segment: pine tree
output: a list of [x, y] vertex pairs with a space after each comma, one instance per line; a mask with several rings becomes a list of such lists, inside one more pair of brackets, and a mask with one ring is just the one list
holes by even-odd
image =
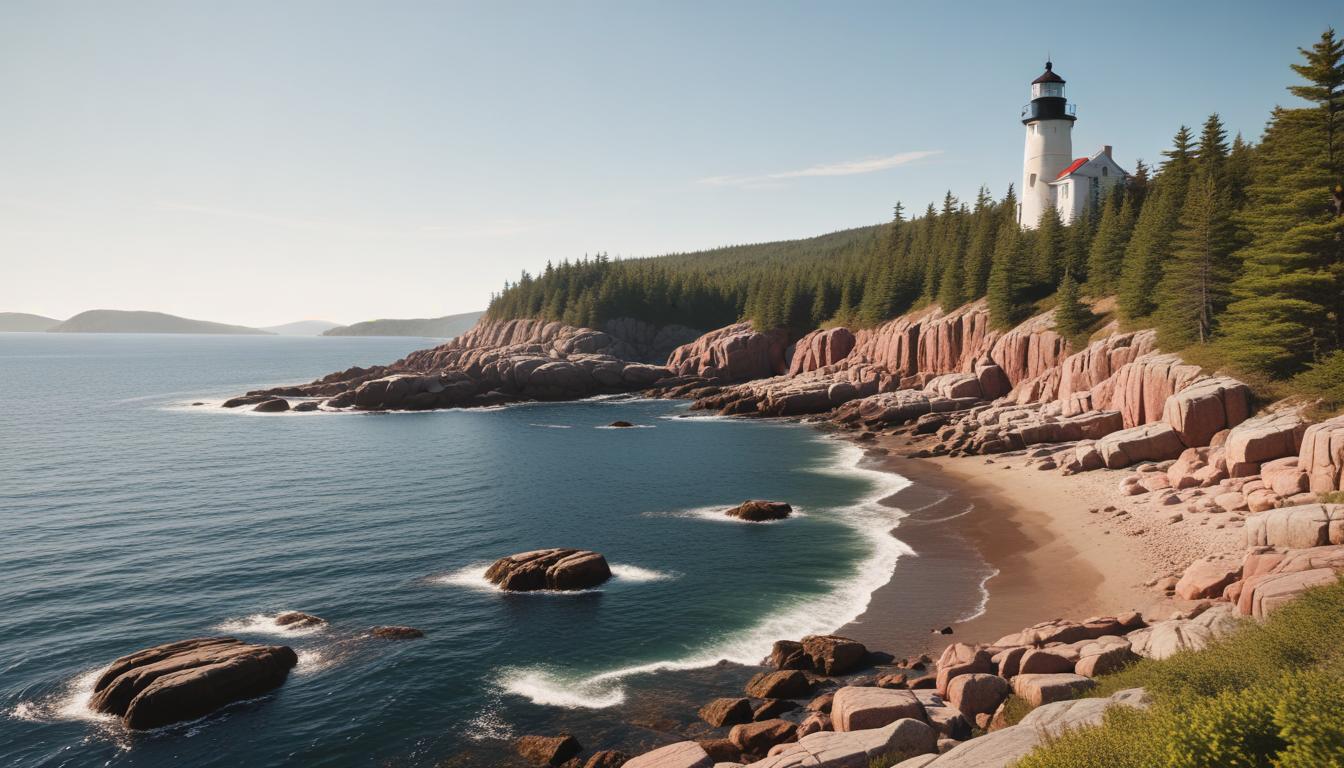
[[1342, 161], [1340, 143], [1344, 120], [1344, 40], [1336, 40], [1334, 28], [1328, 28], [1310, 50], [1298, 48], [1307, 63], [1291, 65], [1292, 69], [1308, 83], [1290, 86], [1288, 90], [1294, 95], [1319, 105], [1322, 124], [1325, 135], [1326, 166], [1332, 174], [1338, 175]]
[[1034, 247], [1030, 267], [1029, 277], [1033, 287], [1046, 288], [1056, 286], [1063, 272], [1067, 250], [1065, 230], [1058, 211], [1054, 206], [1046, 206], [1042, 212], [1034, 236]]
[[1167, 159], [1158, 178], [1148, 184], [1145, 200], [1126, 248], [1119, 283], [1119, 304], [1122, 315], [1132, 323], [1148, 317], [1156, 309], [1155, 290], [1161, 280], [1163, 267], [1170, 256], [1173, 236], [1178, 224], [1195, 158], [1190, 132], [1187, 126], [1182, 126], [1173, 139], [1173, 148], [1163, 153]]
[[[981, 186], [971, 218], [970, 236], [966, 251], [964, 271], [965, 275], [963, 296], [969, 300], [985, 295], [989, 271], [992, 264], [994, 241], [998, 224], [997, 207], [993, 202], [988, 189]], [[1012, 203], [1015, 208], [1015, 199]]]
[[1156, 316], [1161, 345], [1167, 349], [1177, 349], [1196, 342], [1205, 343], [1211, 336], [1215, 316], [1222, 312], [1230, 299], [1229, 288], [1238, 271], [1233, 252], [1236, 244], [1227, 193], [1208, 172], [1202, 170], [1191, 185], [1180, 219], [1180, 226], [1175, 235], [1175, 248], [1158, 287]]
[[1218, 113], [1213, 113], [1205, 121], [1194, 157], [1196, 169], [1221, 184], [1224, 178], [1224, 167], [1228, 154], [1228, 147], [1226, 141], [1226, 133]]
[[958, 256], [953, 256], [947, 260], [943, 275], [940, 281], [940, 287], [937, 299], [938, 303], [944, 310], [949, 312], [965, 303], [965, 297], [963, 293], [964, 277], [962, 266], [962, 259]]
[[1012, 328], [1022, 317], [1022, 270], [1026, 255], [1025, 251], [1023, 233], [1016, 221], [1016, 210], [1008, 209], [1002, 217], [996, 239], [993, 260], [987, 286], [987, 299], [992, 324], [999, 329]]
[[1299, 49], [1307, 63], [1292, 66], [1309, 84], [1288, 87], [1296, 95], [1317, 102], [1312, 109], [1276, 109], [1260, 146], [1253, 152], [1247, 205], [1239, 219], [1252, 239], [1242, 252], [1244, 271], [1232, 290], [1236, 298], [1221, 320], [1225, 355], [1242, 367], [1278, 375], [1292, 374], [1339, 347], [1344, 336], [1344, 260], [1341, 256], [1344, 220], [1327, 201], [1340, 178], [1339, 121], [1344, 75], [1344, 48], [1329, 29], [1311, 50]]
[[1056, 331], [1066, 339], [1075, 338], [1088, 329], [1093, 319], [1093, 313], [1081, 302], [1079, 282], [1067, 271], [1058, 287], [1057, 298], [1058, 302], [1055, 310], [1054, 323]]
[[1125, 252], [1134, 224], [1134, 196], [1126, 193], [1123, 187], [1115, 187], [1103, 202], [1101, 217], [1088, 256], [1087, 281], [1094, 295], [1103, 296], [1113, 293], [1117, 287]]

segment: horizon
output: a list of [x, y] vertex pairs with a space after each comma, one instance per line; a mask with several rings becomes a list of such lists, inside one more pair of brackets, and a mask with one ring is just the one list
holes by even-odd
[[[915, 214], [949, 190], [965, 201], [984, 183], [997, 199], [1020, 176], [1022, 129], [1016, 113], [1049, 54], [1079, 109], [1074, 150], [1081, 157], [1109, 143], [1122, 167], [1155, 163], [1177, 129], [1219, 111], [1230, 132], [1255, 141], [1272, 107], [1299, 103], [1286, 91], [1297, 50], [1322, 32], [1331, 7], [1315, 2], [1289, 7], [1253, 7], [1212, 19], [1199, 8], [1149, 4], [1119, 16], [1097, 5], [1058, 22], [1022, 17], [1017, 10], [980, 5], [975, 28], [964, 26], [965, 12], [864, 3], [833, 9], [794, 4], [693, 5], [600, 4], [581, 7], [404, 4], [389, 12], [347, 4], [142, 5], [132, 9], [21, 2], [0, 11], [0, 77], [15, 117], [0, 156], [9, 172], [0, 183], [0, 248], [8, 255], [0, 309], [64, 319], [90, 309], [144, 310], [257, 328], [316, 318], [346, 324], [378, 318], [427, 318], [477, 311], [518, 272], [602, 252], [622, 259], [800, 238], [884, 222], [897, 200]], [[1101, 26], [1116, 44], [1113, 56], [1096, 55], [1097, 37], [1075, 32]]]

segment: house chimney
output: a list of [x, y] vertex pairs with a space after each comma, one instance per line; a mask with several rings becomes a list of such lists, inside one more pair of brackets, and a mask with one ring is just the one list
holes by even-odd
[[1113, 149], [1111, 145], [1104, 145], [1102, 149], [1102, 153], [1109, 158], [1112, 158], [1112, 149]]

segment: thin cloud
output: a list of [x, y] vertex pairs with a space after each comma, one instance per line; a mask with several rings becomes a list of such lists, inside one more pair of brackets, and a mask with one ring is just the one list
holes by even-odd
[[846, 176], [878, 172], [901, 166], [940, 154], [943, 150], [924, 150], [900, 153], [888, 156], [846, 161], [817, 165], [802, 169], [759, 175], [726, 175], [701, 178], [696, 183], [711, 186], [733, 186], [753, 188], [776, 186], [782, 181], [800, 178]]

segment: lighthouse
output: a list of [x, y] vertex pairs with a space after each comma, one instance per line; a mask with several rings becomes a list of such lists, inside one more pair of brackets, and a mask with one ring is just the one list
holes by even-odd
[[1035, 229], [1043, 212], [1049, 207], [1057, 208], [1064, 223], [1070, 223], [1128, 175], [1112, 158], [1112, 148], [1108, 145], [1090, 157], [1073, 158], [1072, 132], [1076, 119], [1076, 107], [1065, 98], [1065, 80], [1053, 70], [1053, 63], [1047, 60], [1044, 73], [1031, 82], [1031, 101], [1021, 109], [1021, 117], [1026, 129], [1023, 176], [1018, 214], [1019, 226]]

